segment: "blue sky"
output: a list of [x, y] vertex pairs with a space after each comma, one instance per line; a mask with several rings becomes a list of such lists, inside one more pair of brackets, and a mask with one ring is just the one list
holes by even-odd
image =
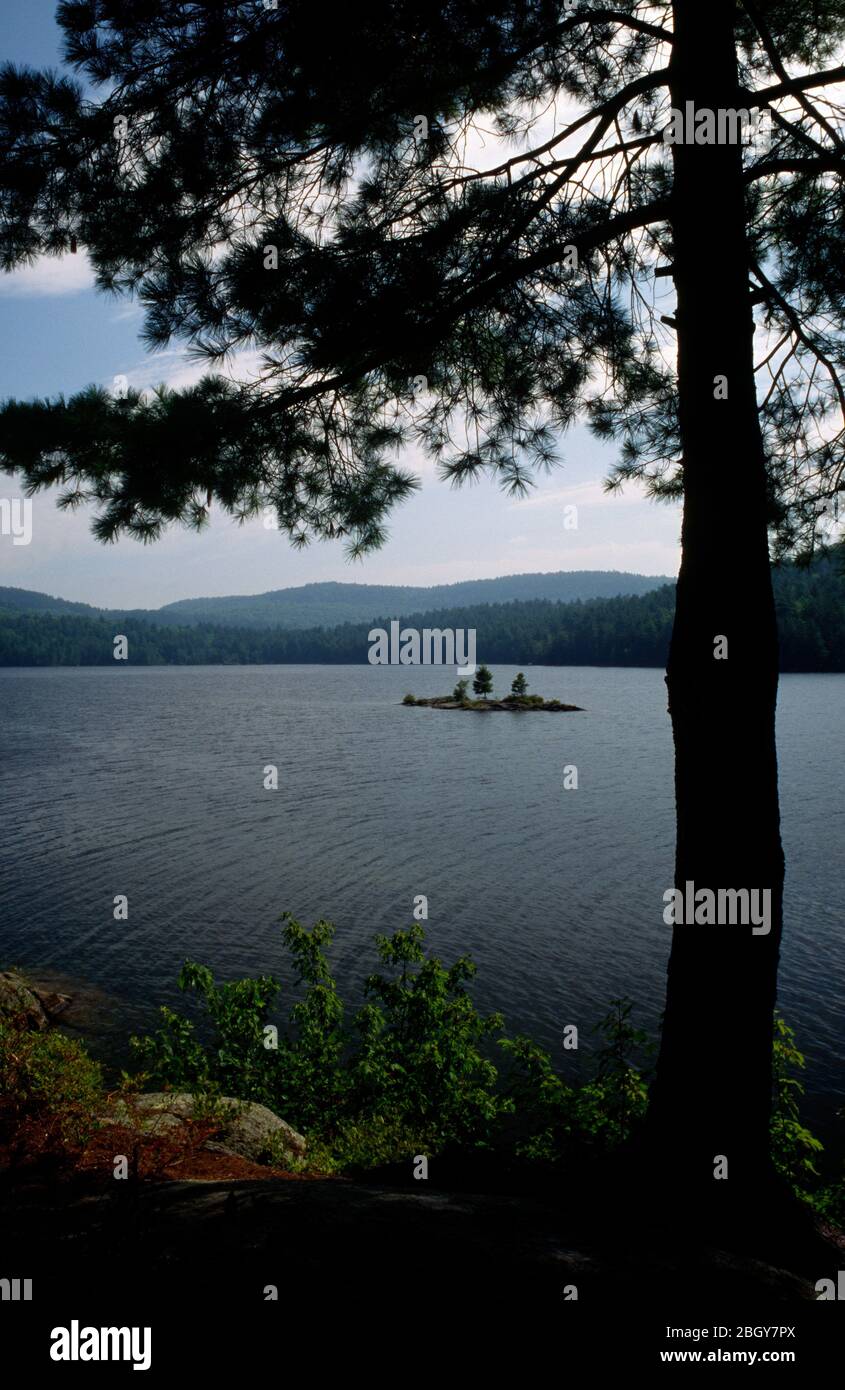
[[[612, 498], [602, 494], [601, 483], [615, 455], [579, 428], [562, 441], [563, 466], [541, 479], [528, 501], [514, 501], [489, 480], [457, 491], [437, 479], [430, 461], [413, 456], [404, 461], [422, 478], [422, 490], [393, 514], [386, 546], [361, 562], [347, 562], [341, 543], [315, 543], [305, 551], [293, 551], [283, 535], [265, 529], [260, 520], [241, 527], [219, 512], [202, 535], [174, 530], [152, 547], [125, 540], [105, 547], [90, 536], [90, 515], [60, 513], [50, 493], [33, 498], [32, 541], [27, 545], [13, 545], [10, 537], [0, 534], [0, 584], [29, 588], [95, 604], [153, 607], [183, 597], [255, 592], [322, 580], [368, 583], [429, 584], [531, 571], [611, 569], [674, 575], [679, 564], [679, 509], [646, 502], [634, 487]], [[188, 369], [178, 344], [159, 355], [147, 354], [138, 339], [141, 317], [136, 305], [96, 293], [83, 253], [0, 277], [0, 398], [67, 395], [95, 381], [108, 385], [121, 372], [140, 387], [164, 380], [177, 385]], [[58, 66], [60, 59], [54, 0], [4, 0], [0, 10], [0, 59], [34, 66]], [[0, 474], [0, 497], [20, 497], [18, 483]], [[565, 507], [577, 505], [577, 530], [564, 528]]]

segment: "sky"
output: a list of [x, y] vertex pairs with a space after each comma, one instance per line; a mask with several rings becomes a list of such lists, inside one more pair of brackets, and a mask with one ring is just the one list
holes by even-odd
[[[510, 498], [490, 478], [457, 490], [438, 479], [432, 461], [412, 451], [399, 460], [421, 478], [422, 489], [392, 513], [386, 545], [361, 561], [349, 562], [341, 542], [314, 542], [306, 551], [293, 550], [284, 534], [265, 528], [260, 518], [242, 526], [218, 511], [202, 534], [175, 528], [149, 547], [127, 538], [106, 546], [90, 535], [91, 511], [60, 512], [51, 491], [33, 497], [31, 542], [16, 545], [12, 536], [0, 533], [0, 584], [26, 588], [96, 605], [154, 607], [182, 598], [252, 593], [320, 581], [423, 585], [528, 572], [588, 569], [628, 570], [651, 575], [676, 574], [680, 557], [679, 507], [649, 502], [632, 484], [622, 493], [607, 497], [601, 485], [616, 455], [579, 427], [560, 441], [561, 466], [540, 478], [527, 500]], [[200, 375], [178, 343], [151, 355], [138, 339], [143, 313], [133, 301], [97, 293], [83, 250], [79, 254], [47, 259], [0, 277], [0, 399], [66, 396], [96, 382], [110, 388], [116, 375], [124, 374], [133, 386], [183, 385]], [[54, 21], [55, 0], [4, 0], [0, 8], [0, 60], [40, 67], [60, 65], [60, 33]], [[20, 499], [20, 483], [0, 473], [0, 499]], [[572, 506], [577, 507], [577, 528], [572, 528]]]

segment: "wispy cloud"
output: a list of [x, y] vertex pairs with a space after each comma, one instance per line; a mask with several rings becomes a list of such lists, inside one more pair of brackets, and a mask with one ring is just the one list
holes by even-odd
[[133, 300], [126, 300], [121, 305], [111, 317], [111, 323], [119, 323], [131, 320], [136, 320], [141, 318], [144, 311], [142, 305]]
[[612, 506], [617, 508], [621, 505], [641, 505], [646, 499], [636, 483], [630, 484], [620, 491], [611, 494], [605, 491], [600, 481], [591, 480], [575, 485], [550, 491], [543, 491], [515, 501], [511, 505], [511, 510], [519, 512], [531, 509], [547, 509], [558, 508], [566, 505], [589, 506]]
[[76, 294], [95, 289], [95, 279], [93, 270], [86, 254], [81, 252], [60, 257], [41, 257], [32, 265], [19, 267], [13, 271], [0, 275], [0, 295], [12, 298], [50, 297]]
[[207, 375], [222, 375], [235, 382], [253, 380], [260, 375], [262, 354], [256, 350], [245, 350], [234, 353], [224, 366], [191, 360], [185, 348], [177, 347], [155, 352], [124, 372], [129, 385], [141, 391], [150, 389], [163, 383], [175, 390], [194, 385]]

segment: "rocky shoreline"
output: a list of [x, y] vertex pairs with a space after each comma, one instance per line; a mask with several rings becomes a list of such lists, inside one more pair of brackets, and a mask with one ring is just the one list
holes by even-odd
[[[147, 1166], [185, 1178], [204, 1180], [255, 1178], [291, 1174], [302, 1166], [307, 1147], [305, 1138], [285, 1121], [263, 1105], [228, 1096], [198, 1098], [186, 1092], [136, 1092], [122, 1086], [117, 1093], [105, 1093], [103, 1110], [96, 1116], [95, 1133], [80, 1164], [82, 1172], [101, 1165], [111, 1152], [133, 1151], [136, 1174], [147, 1158]], [[25, 1035], [62, 1029], [75, 1001], [71, 994], [51, 990], [17, 969], [0, 970], [0, 1018]], [[0, 1174], [3, 1170], [3, 1144], [0, 1138]]]
[[0, 1012], [19, 1019], [27, 1027], [42, 1031], [50, 1026], [72, 1004], [72, 997], [68, 994], [47, 990], [14, 969], [0, 971]]
[[[227, 1311], [240, 1300], [259, 1306], [268, 1296], [291, 1303], [320, 1286], [340, 1290], [345, 1302], [359, 1289], [371, 1306], [421, 1284], [450, 1306], [471, 1292], [488, 1307], [496, 1300], [559, 1312], [568, 1287], [594, 1306], [627, 1307], [638, 1289], [652, 1309], [653, 1290], [681, 1283], [693, 1302], [715, 1297], [796, 1309], [815, 1300], [814, 1279], [842, 1264], [842, 1235], [804, 1213], [800, 1228], [776, 1239], [768, 1227], [754, 1238], [757, 1255], [719, 1243], [715, 1230], [691, 1225], [689, 1213], [679, 1213], [686, 1239], [682, 1247], [656, 1214], [631, 1202], [610, 1160], [575, 1168], [569, 1185], [542, 1171], [531, 1180], [478, 1158], [438, 1157], [430, 1182], [419, 1184], [391, 1165], [352, 1178], [328, 1176], [308, 1168], [306, 1138], [264, 1106], [220, 1095], [212, 1106], [184, 1092], [131, 1093], [108, 1095], [96, 1141], [79, 1162], [60, 1165], [54, 1152], [25, 1152], [19, 1136], [0, 1146], [0, 1220], [8, 1268], [37, 1271], [39, 1301], [55, 1298], [67, 1306], [69, 1268], [75, 1293], [99, 1307], [113, 1294], [116, 1269], [124, 1301], [128, 1295], [124, 1275], [136, 1274], [144, 1305], [153, 1293], [165, 1308], [181, 1307], [189, 1289], [207, 1311], [217, 1299]], [[0, 971], [0, 1015], [38, 1037], [71, 1003], [67, 995], [49, 993], [16, 970]]]
[[401, 704], [412, 706], [451, 710], [460, 710], [522, 712], [584, 712], [583, 707], [554, 700], [544, 700], [539, 697], [506, 697], [500, 700], [471, 700], [458, 701], [450, 697], [418, 698], [406, 695]]

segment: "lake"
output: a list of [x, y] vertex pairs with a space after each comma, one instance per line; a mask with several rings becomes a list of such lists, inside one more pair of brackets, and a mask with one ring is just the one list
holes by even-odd
[[[402, 694], [437, 695], [455, 683], [452, 668], [330, 666], [8, 669], [0, 671], [3, 724], [0, 815], [0, 964], [87, 982], [103, 993], [100, 1052], [120, 1061], [126, 1034], [153, 1025], [158, 1005], [174, 1002], [174, 977], [187, 956], [209, 964], [223, 978], [267, 972], [289, 979], [276, 918], [284, 908], [307, 923], [323, 915], [338, 927], [331, 956], [343, 993], [357, 1003], [365, 976], [377, 966], [371, 936], [411, 924], [414, 895], [427, 895], [429, 946], [447, 961], [468, 952], [479, 966], [472, 993], [481, 1007], [503, 1011], [510, 1030], [530, 1032], [576, 1078], [589, 1050], [589, 1033], [615, 995], [632, 997], [637, 1021], [653, 1031], [660, 1015], [670, 934], [661, 917], [673, 870], [672, 746], [662, 671], [642, 669], [526, 668], [532, 691], [586, 707], [584, 713], [488, 716], [402, 707]], [[783, 823], [788, 875], [780, 1005], [808, 1056], [808, 1115], [826, 1129], [834, 1103], [845, 1099], [841, 1010], [845, 961], [842, 915], [842, 716], [845, 676], [789, 675], [782, 677], [779, 722]], [[569, 1022], [582, 1030], [582, 1055], [562, 1054], [560, 1035]], [[129, 897], [129, 920], [114, 921], [113, 900], [120, 893]], [[516, 668], [495, 668], [496, 692], [508, 688]], [[578, 791], [564, 791], [563, 768], [578, 766]], [[278, 767], [278, 791], [263, 788], [266, 765]]]

